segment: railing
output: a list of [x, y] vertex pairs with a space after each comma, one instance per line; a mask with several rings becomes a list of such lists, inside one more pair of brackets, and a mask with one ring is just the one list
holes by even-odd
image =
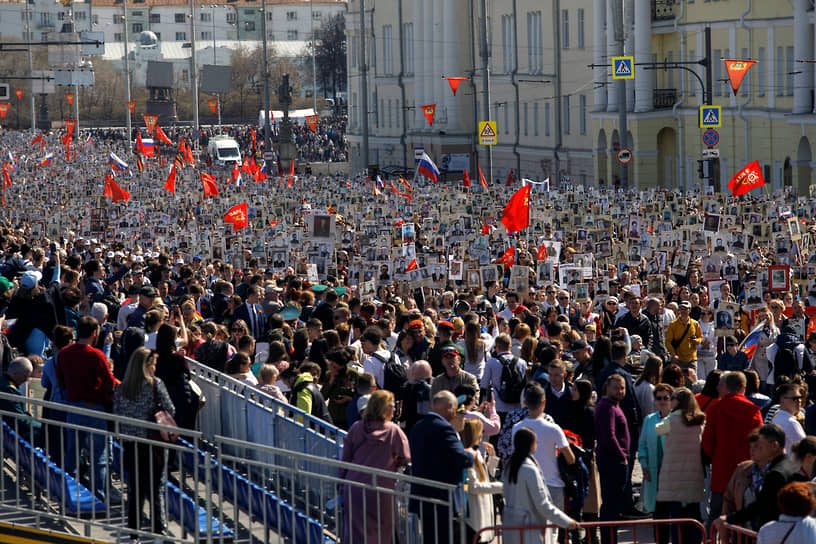
[[672, 19], [676, 17], [675, 6], [677, 6], [680, 0], [652, 0], [652, 21], [660, 21]]
[[756, 544], [758, 533], [742, 527], [726, 523], [712, 525], [708, 544]]
[[653, 94], [653, 105], [654, 109], [663, 109], [672, 108], [677, 101], [678, 96], [678, 92], [676, 88], [668, 88], [666, 89], [654, 89]]
[[484, 539], [501, 543], [508, 542], [551, 542], [556, 532], [562, 530], [565, 534], [565, 544], [598, 544], [602, 542], [628, 542], [639, 543], [668, 542], [670, 532], [674, 544], [707, 544], [705, 527], [697, 520], [686, 518], [671, 519], [593, 522], [579, 523], [579, 529], [567, 531], [555, 525], [515, 526], [495, 526], [482, 529], [474, 537], [472, 544], [477, 544]]
[[[456, 486], [352, 464], [295, 451], [255, 444], [219, 435], [206, 442], [200, 432], [181, 430], [92, 410], [0, 393], [0, 402], [23, 402], [29, 412], [48, 408], [57, 419], [61, 412], [69, 421], [78, 416], [92, 417], [101, 422], [96, 427], [0, 411], [5, 431], [0, 434], [0, 449], [4, 454], [4, 477], [0, 478], [0, 504], [6, 520], [32, 527], [82, 535], [103, 541], [126, 542], [131, 534], [166, 543], [197, 542], [271, 543], [285, 541], [294, 544], [324, 544], [340, 541], [367, 544], [391, 543], [392, 529], [405, 544], [444, 542], [467, 544]], [[160, 535], [155, 526], [128, 527], [128, 501], [136, 491], [157, 498], [155, 509], [146, 508], [148, 519], [166, 519], [168, 534]], [[179, 432], [182, 437], [173, 444], [122, 433], [123, 425]], [[79, 457], [87, 448], [88, 469], [76, 468], [72, 477], [63, 470], [67, 454]], [[25, 439], [30, 425], [42, 424], [33, 448]], [[66, 447], [68, 433], [81, 433], [87, 439], [71, 448]], [[101, 478], [94, 469], [94, 459], [100, 459]]]

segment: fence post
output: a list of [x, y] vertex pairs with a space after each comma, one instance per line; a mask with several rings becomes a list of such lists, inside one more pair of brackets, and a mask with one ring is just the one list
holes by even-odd
[[205, 471], [205, 484], [207, 519], [207, 533], [206, 538], [207, 544], [212, 544], [213, 540], [213, 510], [211, 502], [212, 500], [212, 470], [211, 453], [206, 451], [204, 455]]

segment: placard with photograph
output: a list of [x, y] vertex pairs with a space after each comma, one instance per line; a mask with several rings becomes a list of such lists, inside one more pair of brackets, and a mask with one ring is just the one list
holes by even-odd
[[779, 292], [788, 291], [790, 288], [790, 277], [789, 273], [790, 267], [787, 265], [772, 265], [768, 267], [768, 290], [774, 292]]

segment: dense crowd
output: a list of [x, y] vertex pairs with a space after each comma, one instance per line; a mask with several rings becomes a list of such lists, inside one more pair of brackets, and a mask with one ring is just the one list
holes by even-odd
[[[188, 357], [348, 431], [342, 460], [394, 471], [410, 466], [411, 474], [463, 487], [469, 536], [490, 525], [556, 525], [576, 532], [580, 521], [688, 518], [760, 529], [760, 542], [773, 542], [781, 522], [796, 521], [789, 542], [814, 542], [812, 491], [795, 483], [813, 479], [816, 456], [816, 405], [812, 401], [816, 359], [816, 252], [816, 200], [787, 190], [736, 198], [718, 193], [603, 191], [578, 186], [531, 192], [529, 228], [509, 235], [499, 223], [508, 188], [444, 186], [420, 179], [371, 180], [358, 176], [327, 178], [275, 175], [236, 182], [231, 172], [188, 160], [173, 167], [175, 146], [137, 169], [117, 138], [89, 138], [69, 162], [59, 148], [60, 134], [45, 135], [47, 150], [31, 146], [32, 133], [0, 133], [7, 173], [0, 236], [3, 392], [15, 392], [36, 371], [51, 401], [150, 420], [157, 393], [180, 427], [195, 428], [201, 396], [188, 371]], [[396, 511], [392, 501], [379, 499], [384, 507], [352, 518], [346, 526], [348, 542], [392, 541]], [[303, 157], [342, 138], [343, 129], [330, 121], [314, 136], [295, 133]], [[131, 196], [122, 203], [101, 199], [114, 152], [131, 164], [114, 178]], [[428, 541], [446, 542], [433, 520], [453, 516], [443, 506], [417, 505]], [[693, 542], [699, 537], [685, 527], [664, 528], [658, 541]], [[238, 231], [221, 219], [228, 209], [246, 203], [246, 226]], [[100, 456], [92, 460], [95, 481], [106, 482], [104, 444], [84, 445]], [[73, 474], [78, 433], [67, 435], [66, 459], [53, 459]], [[200, 172], [214, 174], [220, 194], [203, 197]], [[68, 413], [67, 422], [104, 429], [104, 420]], [[131, 463], [157, 463], [133, 442], [127, 451]], [[349, 487], [346, 503], [363, 505], [373, 497]], [[162, 186], [172, 166], [178, 177], [173, 193]], [[23, 431], [37, 444], [45, 439], [34, 424]], [[434, 497], [433, 489], [416, 485], [414, 495]], [[365, 473], [342, 473], [349, 480], [365, 481]], [[42, 166], [40, 157], [51, 148], [53, 163]], [[521, 535], [523, 542], [539, 541], [541, 533]], [[615, 542], [613, 531], [602, 531], [602, 542]], [[129, 523], [139, 524], [135, 499]], [[128, 433], [144, 437], [145, 429], [134, 425]], [[22, 404], [2, 403], [3, 409], [24, 410]], [[156, 533], [162, 529], [159, 515], [151, 516]], [[489, 532], [479, 535], [484, 543], [497, 538]]]

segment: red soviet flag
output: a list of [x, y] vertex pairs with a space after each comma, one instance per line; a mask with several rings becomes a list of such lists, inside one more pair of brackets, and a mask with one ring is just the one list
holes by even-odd
[[503, 209], [501, 222], [507, 229], [508, 233], [518, 232], [529, 226], [530, 206], [530, 192], [531, 186], [528, 184], [517, 191], [510, 199], [507, 206]]
[[762, 174], [761, 167], [758, 161], [754, 161], [746, 166], [734, 175], [728, 184], [728, 188], [732, 191], [733, 196], [738, 196], [746, 193], [755, 188], [763, 186], [766, 183]]
[[176, 167], [175, 162], [172, 167], [169, 175], [163, 188], [174, 194], [175, 188], [176, 171]]
[[504, 264], [505, 268], [513, 267], [514, 262], [515, 246], [512, 246], [497, 260], [495, 264]]
[[487, 188], [487, 183], [479, 165], [477, 164], [478, 173], [479, 173], [480, 182], [483, 187]]
[[201, 172], [201, 175], [200, 175], [203, 187], [204, 195], [205, 197], [210, 196], [215, 196], [219, 194], [216, 184], [214, 176], [205, 172]]
[[548, 257], [548, 251], [546, 245], [546, 241], [544, 241], [541, 246], [538, 252], [537, 259], [540, 260], [546, 260]]
[[114, 203], [123, 200], [127, 201], [130, 198], [131, 194], [119, 186], [108, 173], [105, 180], [104, 195], [110, 197]]
[[467, 169], [464, 170], [463, 187], [471, 187], [471, 182], [468, 174]]
[[224, 222], [233, 224], [233, 232], [248, 226], [247, 203], [243, 203], [232, 207], [224, 216]]
[[511, 170], [508, 176], [506, 184], [506, 187], [511, 187], [514, 183], [514, 174], [513, 170]]
[[409, 271], [414, 270], [418, 268], [418, 265], [415, 257], [407, 266], [405, 271]]

